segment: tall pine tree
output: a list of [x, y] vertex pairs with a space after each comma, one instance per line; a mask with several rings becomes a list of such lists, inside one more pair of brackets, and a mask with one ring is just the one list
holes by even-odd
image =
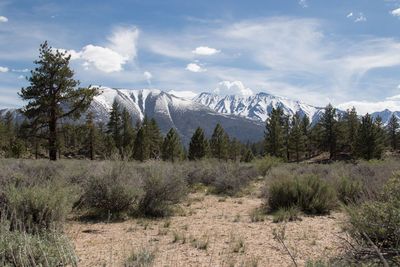
[[399, 125], [398, 118], [393, 114], [390, 119], [387, 126], [388, 135], [390, 144], [393, 151], [396, 151], [398, 147], [398, 135]]
[[329, 104], [325, 109], [325, 113], [324, 113], [320, 122], [320, 123], [322, 130], [322, 144], [321, 144], [323, 148], [329, 151], [330, 155], [330, 159], [334, 158], [336, 152], [337, 144], [337, 128], [336, 109], [331, 106], [333, 105]]
[[74, 73], [69, 66], [70, 56], [65, 52], [58, 50], [54, 51], [45, 41], [40, 47], [39, 54], [39, 59], [34, 62], [37, 66], [31, 73], [29, 80], [30, 84], [27, 88], [22, 88], [19, 94], [24, 101], [28, 101], [28, 104], [22, 109], [22, 113], [27, 117], [31, 124], [34, 134], [37, 134], [37, 129], [47, 128], [46, 134], [42, 136], [48, 140], [49, 156], [50, 160], [57, 160], [58, 126], [59, 119], [69, 118], [76, 119], [80, 117], [81, 113], [87, 109], [91, 102], [94, 96], [98, 94], [96, 88], [77, 88], [79, 85], [79, 81], [73, 79]]
[[192, 137], [189, 145], [189, 149], [188, 156], [189, 160], [197, 160], [201, 159], [205, 157], [207, 153], [207, 147], [208, 145], [206, 137], [205, 139], [204, 131], [199, 127], [198, 127]]
[[212, 157], [219, 159], [227, 160], [228, 158], [228, 144], [229, 138], [220, 124], [218, 123], [215, 128], [210, 140], [210, 145], [211, 153]]
[[284, 136], [285, 132], [284, 125], [284, 116], [282, 108], [278, 107], [272, 109], [270, 117], [267, 119], [266, 123], [265, 140], [264, 138], [265, 146], [265, 153], [266, 153], [272, 156], [279, 157], [285, 157], [285, 149]]
[[183, 151], [182, 148], [181, 142], [178, 134], [174, 128], [171, 128], [164, 139], [162, 146], [162, 159], [165, 161], [171, 161], [173, 162], [182, 158]]

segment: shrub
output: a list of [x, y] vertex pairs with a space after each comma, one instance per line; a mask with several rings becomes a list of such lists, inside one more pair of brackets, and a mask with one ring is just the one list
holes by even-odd
[[3, 218], [0, 222], [0, 266], [77, 266], [77, 259], [72, 245], [66, 237], [56, 232], [50, 231], [42, 232], [38, 234], [33, 234], [17, 231], [10, 231], [10, 222]]
[[89, 208], [92, 215], [102, 218], [119, 218], [123, 215], [133, 212], [138, 201], [141, 195], [140, 187], [139, 186], [140, 182], [137, 174], [132, 173], [131, 174], [127, 168], [119, 166], [113, 166], [110, 170], [106, 170], [105, 173], [90, 177], [84, 187], [84, 193], [82, 199], [82, 203], [84, 207]]
[[329, 184], [320, 178], [311, 175], [311, 176], [292, 177], [288, 176], [281, 179], [274, 179], [264, 190], [264, 195], [267, 200], [267, 205], [271, 212], [277, 211], [282, 208], [287, 209], [297, 207], [302, 211], [309, 214], [324, 214], [329, 212], [336, 204], [336, 199], [335, 192]]
[[343, 176], [337, 181], [336, 186], [336, 190], [338, 198], [341, 202], [347, 205], [350, 204], [359, 202], [362, 196], [363, 190], [363, 186], [362, 182], [358, 179], [352, 179], [347, 176]]
[[275, 223], [282, 222], [286, 222], [299, 220], [299, 212], [298, 208], [294, 207], [289, 207], [291, 208], [281, 208], [274, 212], [273, 217], [273, 222]]
[[38, 231], [58, 228], [72, 209], [73, 204], [78, 197], [77, 190], [75, 187], [66, 185], [60, 182], [49, 182], [43, 185], [25, 186], [20, 187], [15, 185], [10, 185], [2, 191], [3, 207], [0, 208], [6, 216], [13, 223], [12, 227], [25, 228], [23, 229], [29, 232], [36, 232]]
[[138, 205], [138, 210], [141, 215], [154, 217], [165, 216], [171, 212], [170, 206], [177, 203], [186, 195], [187, 191], [186, 183], [182, 177], [175, 173], [173, 169], [161, 168], [157, 169], [153, 168], [149, 168], [144, 172], [143, 179], [143, 194], [140, 199]]
[[156, 255], [156, 252], [147, 248], [142, 248], [137, 251], [134, 251], [125, 262], [124, 266], [127, 267], [145, 267], [152, 266]]
[[350, 216], [350, 232], [355, 239], [362, 245], [366, 243], [365, 247], [370, 247], [368, 238], [378, 247], [379, 247], [383, 254], [389, 257], [397, 256], [400, 248], [400, 233], [399, 229], [400, 221], [400, 173], [398, 173], [388, 181], [381, 194], [379, 200], [366, 202], [359, 206], [354, 206], [347, 209]]
[[256, 160], [255, 163], [254, 163], [259, 173], [259, 174], [263, 176], [267, 174], [267, 172], [273, 168], [281, 163], [282, 163], [282, 159], [274, 157], [269, 156], [265, 156], [265, 157]]

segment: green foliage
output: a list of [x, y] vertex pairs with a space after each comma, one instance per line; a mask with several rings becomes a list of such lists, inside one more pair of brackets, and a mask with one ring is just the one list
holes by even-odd
[[367, 244], [366, 235], [383, 251], [385, 250], [394, 251], [400, 249], [400, 232], [398, 231], [400, 223], [400, 174], [397, 173], [388, 181], [381, 194], [378, 200], [374, 201], [369, 201], [359, 206], [349, 207], [347, 210], [350, 216], [350, 232], [354, 238]]
[[156, 254], [156, 252], [147, 248], [142, 248], [138, 250], [133, 252], [125, 262], [123, 267], [146, 267], [153, 266], [153, 264]]
[[77, 266], [78, 260], [73, 247], [69, 240], [64, 236], [56, 232], [49, 231], [38, 234], [34, 234], [18, 231], [10, 231], [10, 221], [2, 219], [0, 222], [0, 265], [3, 266], [53, 266]]
[[0, 209], [5, 211], [6, 214], [13, 224], [13, 227], [24, 227], [27, 232], [39, 232], [43, 230], [58, 228], [64, 221], [67, 215], [71, 212], [73, 204], [78, 198], [77, 190], [74, 186], [69, 186], [64, 183], [58, 182], [47, 182], [47, 183], [28, 186], [9, 185], [1, 191], [0, 198], [3, 198], [4, 203], [0, 203], [1, 206]]
[[265, 140], [264, 138], [265, 146], [265, 153], [271, 156], [276, 157], [284, 157], [285, 150], [284, 143], [284, 116], [282, 108], [278, 107], [272, 109], [270, 117], [267, 119], [266, 123]]
[[304, 130], [302, 127], [302, 121], [301, 121], [299, 113], [296, 113], [292, 120], [292, 125], [288, 138], [288, 143], [290, 155], [292, 155], [296, 162], [299, 162], [305, 152], [306, 146], [306, 138], [307, 138], [304, 134]]
[[208, 143], [205, 137], [203, 130], [199, 127], [198, 127], [192, 137], [189, 146], [189, 152], [188, 156], [189, 160], [198, 160], [203, 158], [206, 156], [207, 152]]
[[182, 176], [170, 169], [159, 169], [147, 168], [145, 170], [142, 183], [143, 190], [143, 194], [140, 199], [138, 205], [138, 212], [145, 216], [157, 217], [169, 215], [171, 212], [170, 206], [179, 202], [187, 193], [187, 186]]
[[363, 193], [363, 185], [360, 179], [352, 179], [347, 176], [343, 176], [341, 177], [340, 177], [336, 184], [336, 190], [338, 198], [341, 202], [347, 205], [350, 204], [354, 204], [360, 201], [361, 198]]
[[30, 84], [28, 87], [21, 89], [20, 95], [23, 100], [28, 101], [27, 105], [22, 109], [22, 113], [30, 120], [32, 132], [36, 134], [36, 130], [44, 127], [48, 129], [44, 137], [47, 138], [49, 147], [49, 157], [52, 161], [57, 159], [57, 123], [60, 118], [70, 118], [75, 119], [79, 118], [80, 114], [86, 110], [90, 104], [94, 96], [98, 94], [97, 90], [92, 88], [75, 88], [79, 85], [79, 81], [73, 79], [74, 72], [70, 69], [69, 64], [71, 56], [59, 50], [54, 51], [45, 41], [40, 47], [39, 52], [39, 59], [34, 62], [37, 66], [32, 72], [28, 80]]
[[316, 176], [310, 175], [305, 175], [307, 176], [295, 177], [291, 176], [285, 177], [271, 181], [264, 192], [267, 201], [267, 205], [270, 211], [273, 212], [283, 208], [287, 209], [296, 207], [307, 214], [326, 214], [336, 206], [336, 196], [332, 187], [326, 182]]
[[394, 151], [397, 150], [398, 146], [398, 136], [399, 122], [397, 117], [393, 114], [391, 117], [387, 126], [388, 130], [389, 140], [391, 147]]
[[297, 207], [290, 207], [286, 208], [280, 208], [276, 211], [273, 214], [273, 222], [275, 223], [282, 222], [286, 222], [299, 220], [299, 214], [300, 212]]
[[362, 117], [360, 126], [358, 130], [357, 149], [357, 155], [363, 159], [370, 160], [376, 158], [381, 158], [383, 150], [383, 131], [381, 127], [381, 123], [379, 119], [374, 122], [372, 118], [369, 114]]
[[264, 176], [264, 174], [265, 176], [270, 169], [282, 163], [282, 159], [276, 157], [268, 156], [264, 156], [263, 158], [255, 160], [254, 164], [258, 171], [260, 175]]
[[252, 151], [250, 149], [246, 149], [244, 153], [242, 155], [240, 161], [243, 162], [248, 163], [253, 161], [254, 159], [254, 155]]
[[218, 159], [222, 159], [227, 160], [228, 158], [228, 146], [229, 138], [228, 136], [220, 124], [218, 123], [215, 128], [210, 140], [210, 142], [211, 156]]
[[134, 174], [122, 166], [116, 166], [102, 174], [98, 174], [89, 178], [87, 182], [84, 186], [84, 193], [82, 199], [82, 203], [85, 208], [89, 208], [92, 215], [102, 218], [119, 218], [130, 213], [134, 212], [135, 206], [138, 202], [141, 195], [138, 178], [135, 180]]
[[162, 159], [166, 161], [171, 161], [173, 162], [182, 158], [183, 152], [183, 151], [180, 139], [178, 134], [175, 129], [171, 128], [164, 139], [162, 146]]
[[322, 117], [320, 123], [322, 131], [322, 147], [330, 152], [330, 158], [333, 158], [335, 155], [337, 147], [338, 132], [336, 114], [336, 109], [332, 107], [331, 103], [325, 108], [325, 112]]

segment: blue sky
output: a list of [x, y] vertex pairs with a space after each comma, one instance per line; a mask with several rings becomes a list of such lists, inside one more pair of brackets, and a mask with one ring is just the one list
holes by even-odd
[[226, 94], [250, 95], [262, 91], [299, 100], [322, 107], [330, 102], [342, 108], [356, 106], [361, 113], [386, 109], [400, 110], [400, 4], [400, 0], [299, 0], [215, 1], [164, 0], [87, 1], [0, 0], [0, 108], [23, 105], [16, 93], [28, 83], [24, 79], [38, 54], [38, 45], [46, 39], [55, 48], [68, 50], [72, 57], [71, 64], [83, 86], [92, 84], [123, 88], [157, 88], [188, 96], [204, 91]]

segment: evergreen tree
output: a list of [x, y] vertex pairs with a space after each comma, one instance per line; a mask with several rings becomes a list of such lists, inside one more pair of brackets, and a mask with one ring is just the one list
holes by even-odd
[[210, 140], [210, 145], [211, 153], [212, 157], [219, 159], [227, 160], [228, 156], [228, 144], [229, 138], [220, 124], [218, 123], [215, 128]]
[[379, 118], [377, 122], [373, 122], [372, 117], [368, 114], [367, 114], [361, 118], [361, 123], [358, 130], [357, 139], [357, 145], [356, 150], [359, 157], [369, 160], [375, 158], [380, 158], [382, 153], [382, 138], [380, 125]]
[[[31, 123], [33, 131], [42, 128], [47, 129], [45, 138], [48, 140], [49, 156], [50, 160], [57, 160], [57, 146], [58, 140], [57, 125], [59, 120], [65, 118], [70, 118], [75, 119], [79, 118], [81, 113], [87, 109], [93, 98], [97, 93], [97, 89], [87, 88], [75, 88], [79, 85], [79, 81], [73, 79], [74, 72], [69, 67], [70, 56], [66, 53], [59, 50], [55, 51], [45, 41], [40, 47], [40, 51], [39, 59], [34, 62], [37, 66], [31, 73], [31, 77], [29, 78], [30, 86], [21, 89], [20, 96], [23, 100], [28, 101], [28, 104], [22, 109], [22, 113], [26, 116]], [[37, 130], [33, 132], [37, 135]]]
[[330, 154], [330, 159], [331, 159], [335, 156], [337, 145], [337, 134], [338, 136], [337, 130], [336, 109], [332, 107], [331, 103], [325, 108], [325, 112], [320, 122], [322, 129], [322, 147], [328, 150]]
[[165, 161], [171, 161], [173, 162], [182, 158], [182, 154], [183, 154], [181, 142], [178, 134], [174, 128], [171, 128], [164, 139], [162, 146], [162, 159]]
[[230, 139], [232, 140], [228, 140], [228, 158], [234, 161], [237, 161], [239, 158], [240, 160], [242, 144], [235, 138]]
[[254, 157], [254, 155], [251, 150], [252, 149], [246, 148], [243, 153], [240, 161], [243, 162], [249, 163], [249, 162], [253, 161]]
[[91, 160], [94, 160], [95, 156], [95, 145], [96, 141], [95, 140], [96, 136], [95, 131], [96, 130], [95, 127], [93, 120], [93, 113], [91, 112], [90, 111], [87, 115], [86, 119], [87, 137], [87, 143], [88, 153]]
[[121, 142], [122, 158], [124, 158], [131, 154], [133, 149], [134, 142], [135, 136], [135, 131], [133, 125], [131, 116], [125, 107], [122, 112], [121, 118], [122, 122], [121, 131]]
[[299, 162], [302, 157], [304, 152], [306, 148], [305, 145], [305, 141], [306, 137], [304, 135], [304, 130], [302, 127], [302, 122], [299, 113], [296, 113], [293, 118], [292, 121], [292, 125], [289, 137], [289, 147], [290, 153], [294, 155], [296, 162]]
[[109, 121], [107, 125], [108, 131], [107, 131], [111, 136], [117, 149], [118, 149], [120, 155], [121, 157], [123, 153], [122, 144], [122, 138], [121, 134], [122, 122], [122, 116], [118, 102], [114, 99], [112, 106], [109, 116]]
[[161, 148], [163, 140], [162, 135], [158, 126], [154, 118], [152, 118], [148, 124], [148, 125], [143, 124], [145, 128], [149, 146], [149, 153], [150, 153], [149, 157], [153, 159], [157, 159], [160, 158], [161, 154]]
[[302, 133], [304, 137], [305, 153], [305, 157], [307, 158], [311, 156], [311, 125], [309, 117], [305, 114], [304, 114], [301, 120], [301, 127]]
[[207, 152], [207, 141], [205, 137], [204, 132], [200, 127], [198, 127], [192, 137], [189, 145], [189, 149], [188, 156], [189, 160], [197, 160], [201, 159], [205, 157]]
[[380, 116], [377, 116], [374, 121], [374, 126], [376, 142], [375, 148], [374, 155], [375, 158], [380, 159], [382, 156], [385, 149], [386, 138], [386, 134], [384, 130], [382, 119]]
[[279, 157], [283, 158], [285, 154], [284, 137], [284, 118], [283, 111], [280, 107], [272, 109], [270, 117], [267, 119], [266, 123], [265, 140], [264, 138], [265, 146], [265, 152], [272, 156]]
[[138, 130], [137, 135], [134, 143], [133, 158], [136, 160], [141, 161], [145, 161], [149, 159], [150, 151], [149, 140], [147, 134], [146, 136], [146, 131], [145, 126], [143, 126]]
[[388, 134], [389, 139], [392, 150], [396, 151], [398, 146], [398, 133], [399, 125], [398, 118], [393, 114], [390, 119], [387, 126]]
[[346, 131], [345, 129], [346, 134], [345, 139], [346, 139], [346, 143], [349, 145], [351, 153], [354, 154], [356, 146], [357, 140], [357, 134], [359, 125], [359, 121], [356, 110], [354, 107], [350, 110], [347, 110], [347, 111], [345, 115]]

